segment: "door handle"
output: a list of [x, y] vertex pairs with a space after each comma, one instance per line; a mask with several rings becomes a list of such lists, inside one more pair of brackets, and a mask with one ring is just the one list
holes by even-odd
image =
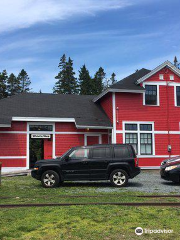
[[89, 163], [86, 161], [81, 162], [84, 164], [85, 164]]

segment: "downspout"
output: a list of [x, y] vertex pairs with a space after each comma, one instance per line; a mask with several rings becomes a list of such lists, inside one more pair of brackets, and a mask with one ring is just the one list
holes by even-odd
[[170, 143], [171, 142], [170, 139], [170, 131], [169, 116], [169, 83], [167, 80], [166, 87], [166, 92], [167, 98], [166, 96], [167, 102], [167, 123], [168, 137], [168, 148], [169, 158], [171, 155], [171, 149], [169, 149]]

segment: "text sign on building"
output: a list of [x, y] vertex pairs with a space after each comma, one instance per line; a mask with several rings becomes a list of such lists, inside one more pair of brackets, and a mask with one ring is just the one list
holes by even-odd
[[31, 134], [31, 138], [32, 138], [36, 139], [34, 138], [38, 139], [36, 138], [45, 139], [50, 139], [51, 137], [51, 135], [49, 134]]

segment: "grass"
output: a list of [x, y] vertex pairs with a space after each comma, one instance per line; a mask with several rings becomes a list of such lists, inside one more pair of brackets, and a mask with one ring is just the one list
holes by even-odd
[[[16, 239], [25, 240], [44, 240], [48, 239], [75, 240], [97, 240], [134, 239], [178, 239], [180, 234], [179, 224], [180, 218], [180, 208], [152, 207], [133, 207], [111, 206], [87, 206], [53, 207], [45, 207], [39, 208], [35, 207], [29, 208], [5, 209], [0, 209], [0, 240]], [[137, 195], [148, 195], [140, 192], [131, 192], [120, 189], [111, 188], [107, 183], [91, 183], [87, 184], [79, 183], [65, 183], [62, 187], [54, 189], [46, 189], [42, 188], [40, 182], [35, 180], [30, 177], [14, 177], [12, 178], [3, 178], [0, 190], [0, 204], [31, 203], [55, 203], [104, 202], [124, 202], [171, 201], [179, 201], [179, 198], [169, 198], [165, 199], [161, 198], [155, 199], [152, 198], [148, 199], [142, 197], [138, 199]], [[173, 234], [144, 234], [140, 236], [136, 236], [134, 232], [136, 227], [140, 227], [148, 229], [173, 229]], [[83, 197], [76, 198], [79, 194]]]

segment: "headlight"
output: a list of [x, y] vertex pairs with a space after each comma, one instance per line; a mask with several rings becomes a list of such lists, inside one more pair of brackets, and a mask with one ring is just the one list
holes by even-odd
[[178, 167], [179, 166], [175, 165], [173, 166], [167, 167], [166, 166], [165, 171], [169, 171]]
[[38, 170], [39, 168], [38, 167], [34, 167], [34, 170]]

